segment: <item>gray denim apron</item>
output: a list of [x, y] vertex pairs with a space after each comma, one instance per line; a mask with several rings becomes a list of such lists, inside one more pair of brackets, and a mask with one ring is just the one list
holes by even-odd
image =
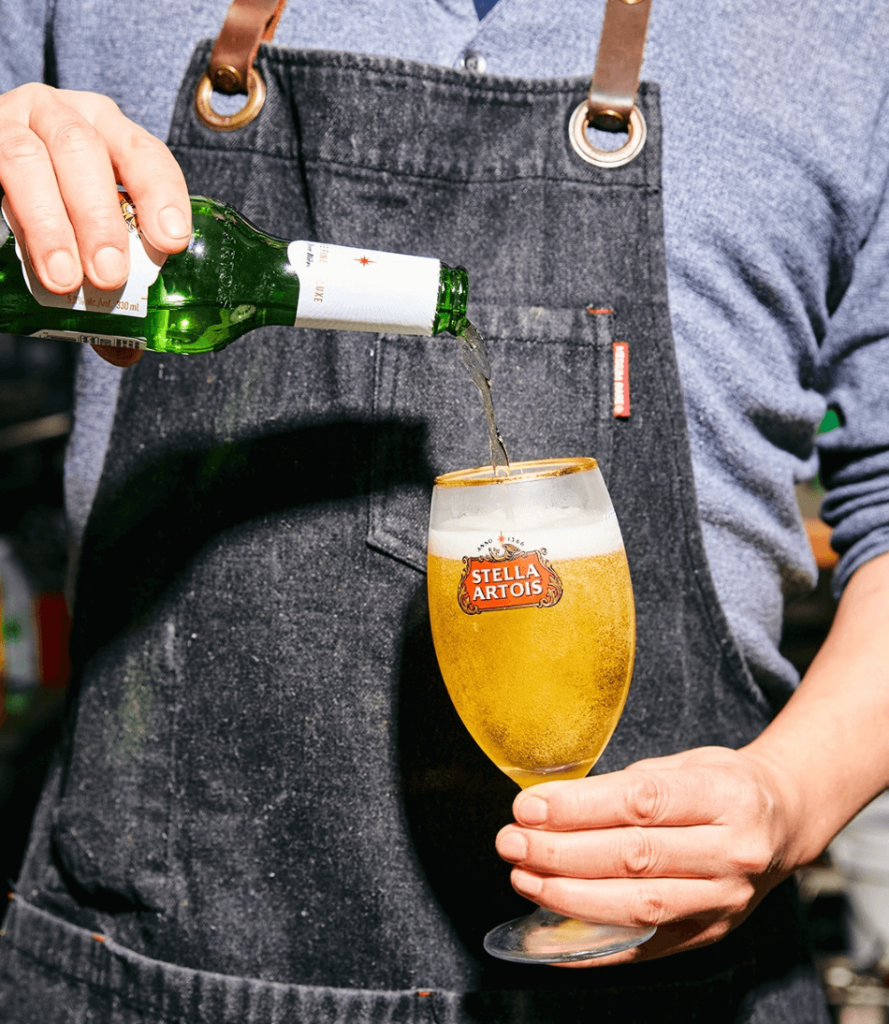
[[[66, 756], [43, 800], [2, 943], [4, 1021], [121, 1024], [319, 1024], [326, 1022], [739, 1022], [811, 1024], [828, 1020], [801, 935], [792, 889], [783, 885], [727, 940], [697, 952], [630, 967], [572, 971], [501, 963], [481, 952], [485, 930], [525, 910], [492, 846], [516, 790], [477, 749], [456, 716], [438, 674], [430, 641], [423, 572], [428, 503], [434, 474], [485, 461], [486, 439], [477, 395], [459, 363], [455, 340], [267, 328], [210, 357], [147, 356], [124, 377], [111, 443], [84, 549], [77, 605], [77, 683]], [[516, 459], [592, 453], [600, 461], [626, 537], [638, 605], [638, 659], [627, 710], [598, 771], [703, 744], [742, 745], [761, 730], [771, 712], [736, 650], [706, 567], [667, 305], [660, 191], [660, 121], [656, 86], [643, 85], [638, 100], [650, 132], [641, 157], [617, 170], [601, 170], [580, 160], [568, 144], [566, 125], [588, 82], [503, 80], [393, 60], [265, 47], [258, 61], [270, 93], [260, 118], [236, 133], [212, 133], [195, 120], [191, 100], [210, 48], [200, 47], [180, 94], [171, 142], [193, 192], [219, 196], [275, 235], [439, 256], [470, 269], [472, 318], [488, 338], [501, 426]], [[613, 416], [613, 334], [630, 349], [631, 416]]]

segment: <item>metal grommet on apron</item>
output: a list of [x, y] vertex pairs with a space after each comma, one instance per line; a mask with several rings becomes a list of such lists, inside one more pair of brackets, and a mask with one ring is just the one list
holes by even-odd
[[[619, 168], [634, 160], [645, 146], [647, 131], [645, 119], [635, 102], [645, 47], [651, 0], [607, 0], [606, 9], [597, 57], [587, 97], [575, 109], [570, 119], [568, 133], [572, 148], [585, 161], [602, 168]], [[620, 147], [605, 149], [594, 145], [587, 133], [590, 127], [609, 132], [627, 132], [627, 139]]]
[[573, 148], [581, 158], [597, 167], [612, 168], [621, 167], [635, 159], [645, 145], [647, 129], [643, 115], [635, 105], [631, 110], [627, 125], [627, 141], [615, 150], [605, 150], [592, 144], [588, 136], [587, 131], [591, 124], [589, 105], [586, 100], [576, 107], [569, 123], [569, 139]]
[[[208, 72], [202, 77], [195, 93], [195, 106], [198, 117], [205, 125], [219, 131], [235, 131], [249, 123], [258, 115], [265, 101], [265, 83], [256, 68], [250, 67], [247, 76], [246, 103], [234, 114], [221, 114], [212, 107], [212, 99], [214, 86]], [[227, 66], [222, 72], [229, 71]]]
[[[108, 451], [83, 547], [72, 658], [76, 666], [70, 739], [45, 793], [0, 946], [0, 996], [10, 1021], [54, 1020], [63, 1005], [73, 1020], [121, 1024], [291, 1024], [295, 1022], [564, 1024], [565, 1020], [816, 1024], [827, 1019], [789, 885], [778, 887], [727, 939], [703, 949], [630, 967], [564, 971], [507, 964], [482, 953], [485, 930], [526, 910], [493, 847], [516, 793], [462, 728], [439, 674], [431, 641], [423, 575], [429, 498], [435, 474], [480, 462], [486, 441], [479, 405], [452, 339], [275, 328], [259, 330], [219, 353], [187, 359], [150, 353], [124, 374]], [[182, 84], [169, 140], [192, 192], [218, 196], [274, 235], [437, 256], [470, 269], [470, 316], [488, 338], [501, 425], [517, 459], [584, 453], [597, 457], [621, 521], [636, 592], [639, 649], [629, 700], [600, 770], [707, 744], [739, 746], [761, 732], [772, 712], [738, 652], [707, 569], [668, 307], [660, 186], [661, 126], [657, 85], [644, 82], [632, 98], [648, 126], [646, 146], [624, 167], [599, 168], [577, 155], [564, 130], [590, 81], [505, 79], [375, 56], [261, 46], [255, 62], [268, 90], [260, 115], [237, 131], [208, 131], [192, 102], [211, 53], [202, 43]], [[474, 140], [456, 155], [442, 139]]]

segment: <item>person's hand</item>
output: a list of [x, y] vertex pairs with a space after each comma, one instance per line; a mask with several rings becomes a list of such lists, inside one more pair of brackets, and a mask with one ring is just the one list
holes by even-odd
[[499, 855], [514, 865], [511, 882], [518, 893], [563, 915], [610, 924], [657, 925], [658, 931], [643, 947], [573, 966], [589, 966], [655, 958], [715, 942], [743, 920], [767, 892], [799, 866], [790, 847], [798, 812], [796, 801], [770, 762], [744, 751], [710, 747], [636, 763], [624, 771], [567, 782], [542, 783], [522, 792], [513, 803], [516, 823], [503, 828], [495, 841]]
[[[0, 96], [0, 184], [20, 225], [36, 275], [49, 291], [61, 295], [77, 289], [85, 277], [96, 287], [110, 291], [123, 286], [129, 273], [127, 230], [121, 214], [116, 184], [123, 184], [136, 204], [141, 232], [154, 247], [167, 255], [185, 249], [191, 232], [191, 210], [184, 176], [166, 145], [126, 117], [110, 99], [98, 94], [55, 89], [35, 82]], [[103, 356], [118, 365], [130, 365], [142, 354], [137, 350], [96, 347]]]

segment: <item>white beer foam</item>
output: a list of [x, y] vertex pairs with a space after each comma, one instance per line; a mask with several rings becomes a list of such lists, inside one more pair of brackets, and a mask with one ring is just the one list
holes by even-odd
[[604, 512], [575, 509], [548, 508], [524, 512], [516, 518], [486, 514], [461, 517], [437, 523], [429, 532], [428, 548], [430, 553], [440, 557], [460, 560], [466, 555], [477, 555], [492, 547], [501, 548], [504, 542], [517, 544], [527, 551], [546, 549], [548, 559], [561, 560], [602, 555], [623, 549], [623, 543], [616, 516], [613, 511]]

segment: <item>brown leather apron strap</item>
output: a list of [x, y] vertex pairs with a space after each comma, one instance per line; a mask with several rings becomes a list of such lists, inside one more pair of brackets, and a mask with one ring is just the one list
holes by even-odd
[[[646, 133], [645, 122], [635, 104], [645, 47], [651, 0], [607, 0], [596, 63], [587, 99], [574, 111], [569, 131], [572, 147], [585, 160], [601, 167], [619, 167], [633, 160], [644, 145]], [[588, 127], [610, 132], [628, 132], [627, 142], [616, 150], [602, 150], [592, 145], [587, 135]]]
[[651, 0], [608, 0], [597, 57], [587, 101], [592, 126], [605, 131], [623, 131], [627, 130], [637, 91], [644, 52]]
[[[645, 144], [646, 124], [635, 104], [652, 0], [607, 0], [596, 64], [587, 98], [575, 111], [570, 121], [569, 136], [573, 148], [584, 160], [602, 167], [620, 167], [634, 159]], [[233, 0], [213, 49], [207, 74], [202, 77], [195, 94], [195, 105], [199, 119], [213, 130], [232, 131], [254, 120], [265, 100], [265, 84], [253, 65], [260, 43], [271, 40], [287, 0]], [[627, 143], [614, 150], [602, 150], [592, 145], [587, 135], [589, 126], [611, 132], [628, 131]], [[247, 94], [247, 102], [236, 114], [219, 115], [211, 105], [213, 89], [220, 92]]]
[[[272, 40], [287, 0], [232, 0], [221, 30], [213, 48], [207, 73], [202, 77], [195, 94], [195, 106], [199, 118], [206, 126], [215, 130], [228, 131], [239, 128], [253, 120], [261, 109], [265, 99], [265, 84], [253, 65], [260, 44]], [[213, 89], [222, 93], [247, 95], [247, 102], [237, 113], [230, 115], [217, 114], [211, 104]]]

